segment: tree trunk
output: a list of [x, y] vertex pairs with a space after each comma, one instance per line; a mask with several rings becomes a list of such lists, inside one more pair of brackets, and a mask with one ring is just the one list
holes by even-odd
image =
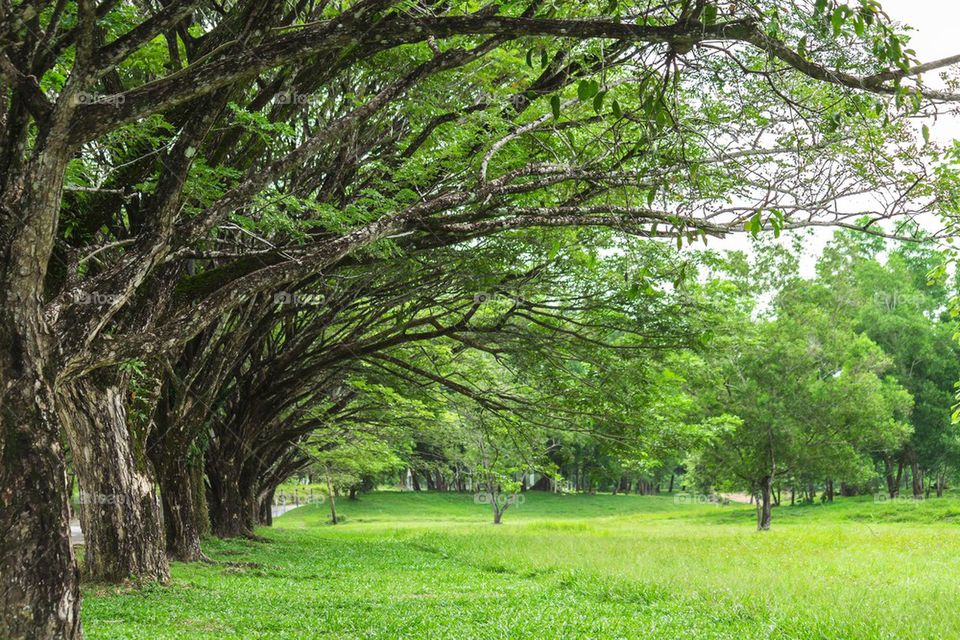
[[825, 481], [825, 493], [827, 501], [828, 502], [832, 503], [834, 498], [834, 486], [833, 481], [834, 480], [830, 479]]
[[937, 497], [943, 497], [945, 486], [945, 479], [942, 474], [938, 474], [936, 482], [936, 493]]
[[888, 456], [884, 457], [885, 472], [888, 494], [891, 499], [896, 498], [899, 492], [899, 471], [897, 477], [894, 476], [893, 469], [893, 460]]
[[339, 522], [336, 510], [335, 497], [332, 483], [328, 474], [327, 478], [328, 498], [329, 499], [331, 516], [331, 522], [334, 526]]
[[50, 638], [81, 638], [79, 610], [80, 606], [79, 577], [70, 540], [67, 483], [58, 423], [53, 408], [53, 395], [42, 376], [33, 377], [32, 363], [19, 363], [11, 370], [10, 356], [25, 356], [12, 351], [10, 340], [0, 333], [0, 390], [0, 529], [3, 533], [0, 548], [0, 638], [11, 640]]
[[503, 512], [503, 509], [499, 500], [500, 496], [499, 489], [488, 491], [488, 498], [489, 498], [493, 513], [493, 524], [497, 525], [501, 524]]
[[161, 523], [161, 508], [151, 467], [139, 439], [131, 436], [123, 396], [125, 388], [113, 372], [103, 372], [61, 385], [58, 408], [70, 441], [81, 490], [81, 525], [85, 538], [84, 577], [94, 581], [119, 582], [131, 578], [165, 582], [169, 580], [169, 566], [165, 550], [164, 532]]
[[225, 460], [211, 461], [208, 456], [207, 467], [210, 482], [209, 501], [209, 509], [212, 534], [220, 538], [229, 538], [252, 535], [252, 531], [245, 529], [243, 513], [244, 503], [240, 484], [239, 471], [231, 461]]
[[179, 561], [192, 562], [204, 559], [200, 544], [201, 531], [196, 506], [196, 502], [199, 492], [194, 488], [193, 483], [196, 475], [194, 470], [195, 464], [176, 464], [169, 460], [157, 465], [158, 477], [163, 510], [166, 538], [166, 548], [170, 557]]
[[421, 487], [416, 473], [412, 468], [411, 470], [411, 479], [413, 490], [417, 492], [421, 492]]
[[670, 478], [668, 492], [671, 493], [673, 492], [675, 475], [674, 473], [671, 473]]
[[758, 531], [766, 531], [770, 529], [772, 514], [772, 476], [766, 476], [761, 480], [760, 487], [760, 499], [758, 502], [758, 516], [757, 527]]
[[924, 498], [923, 485], [923, 474], [919, 467], [919, 463], [915, 455], [911, 461], [912, 487], [913, 498], [920, 500]]
[[258, 524], [264, 526], [272, 526], [273, 522], [272, 509], [275, 493], [275, 489], [271, 489], [260, 497], [259, 505]]

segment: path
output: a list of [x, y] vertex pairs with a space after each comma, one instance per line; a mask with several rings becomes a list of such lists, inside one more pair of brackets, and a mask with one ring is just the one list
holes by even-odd
[[[84, 544], [84, 539], [80, 523], [78, 519], [71, 519], [70, 524], [71, 541], [73, 545], [80, 545]], [[285, 505], [272, 505], [272, 516], [277, 517], [289, 511], [297, 508], [303, 505], [290, 504]]]

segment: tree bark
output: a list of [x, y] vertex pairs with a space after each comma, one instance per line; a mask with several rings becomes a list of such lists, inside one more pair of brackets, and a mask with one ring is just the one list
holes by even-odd
[[272, 509], [275, 493], [275, 489], [271, 489], [261, 496], [259, 503], [259, 507], [258, 524], [264, 526], [272, 526], [273, 522]]
[[130, 434], [123, 395], [126, 387], [113, 372], [102, 372], [61, 385], [58, 408], [70, 441], [81, 490], [81, 523], [85, 540], [84, 577], [94, 581], [119, 582], [131, 578], [164, 582], [169, 581], [169, 564], [166, 556], [164, 534], [161, 522], [161, 508], [152, 471], [141, 442]]
[[55, 345], [40, 308], [48, 262], [54, 246], [65, 171], [72, 152], [65, 141], [79, 84], [68, 80], [55, 106], [28, 149], [28, 118], [19, 88], [10, 92], [11, 105], [9, 127], [0, 158], [0, 382], [0, 637], [10, 639], [81, 638], [79, 576], [72, 550], [69, 527], [70, 508], [54, 390], [57, 370], [50, 362]]
[[885, 472], [888, 494], [891, 499], [896, 498], [899, 492], [899, 477], [895, 477], [893, 471], [893, 460], [888, 456], [884, 457]]
[[[42, 377], [32, 377], [29, 371], [21, 371], [19, 376], [8, 376], [9, 352], [5, 347], [0, 357], [3, 382], [0, 410], [0, 529], [3, 533], [0, 548], [0, 638], [7, 640], [23, 640], [39, 638], [81, 638], [79, 578], [70, 540], [67, 483], [58, 424], [53, 409], [53, 395]], [[10, 342], [0, 333], [0, 340], [9, 348]]]
[[196, 474], [194, 469], [197, 464], [178, 464], [168, 459], [157, 464], [157, 472], [163, 509], [167, 553], [173, 559], [185, 562], [192, 562], [205, 559], [200, 545], [201, 527], [196, 507], [198, 492], [193, 485]]
[[329, 499], [331, 516], [331, 524], [335, 525], [338, 524], [338, 518], [336, 510], [335, 497], [332, 483], [328, 474], [327, 478], [328, 498]]
[[253, 533], [244, 528], [243, 507], [243, 501], [239, 478], [239, 472], [230, 460], [221, 460], [211, 461], [208, 455], [207, 466], [208, 477], [210, 482], [209, 507], [212, 534], [221, 538], [230, 538], [242, 536]]
[[761, 480], [760, 487], [760, 498], [757, 510], [757, 518], [758, 516], [757, 527], [758, 531], [766, 531], [770, 529], [772, 516], [772, 476], [766, 476]]
[[918, 462], [916, 455], [914, 455], [911, 460], [912, 490], [914, 500], [915, 499], [920, 500], [924, 498], [923, 479], [923, 475]]

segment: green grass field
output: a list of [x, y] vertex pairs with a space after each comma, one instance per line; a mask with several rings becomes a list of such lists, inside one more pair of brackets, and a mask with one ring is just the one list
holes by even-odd
[[942, 498], [915, 505], [906, 501], [876, 504], [870, 497], [838, 501], [831, 505], [776, 508], [773, 532], [755, 533], [752, 507], [676, 504], [672, 497], [527, 495], [526, 502], [509, 510], [501, 527], [489, 524], [490, 512], [467, 495], [380, 493], [338, 503], [346, 522], [331, 527], [325, 505], [307, 506], [276, 519], [274, 527], [259, 531], [272, 542], [207, 540], [205, 550], [219, 565], [174, 565], [171, 585], [144, 589], [86, 586], [83, 608], [85, 630], [89, 638], [725, 638], [960, 638], [960, 498]]

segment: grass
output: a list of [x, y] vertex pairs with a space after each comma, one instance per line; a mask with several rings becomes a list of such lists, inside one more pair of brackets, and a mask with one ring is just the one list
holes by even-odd
[[503, 526], [491, 526], [489, 510], [468, 496], [445, 494], [380, 493], [337, 504], [346, 522], [330, 527], [326, 505], [309, 505], [276, 519], [274, 528], [260, 530], [271, 542], [209, 540], [204, 548], [220, 565], [174, 565], [171, 585], [141, 589], [88, 585], [82, 611], [87, 638], [784, 638], [960, 638], [960, 499], [949, 497], [916, 505], [907, 501], [877, 504], [870, 498], [775, 510], [773, 532], [754, 533], [752, 507], [675, 504], [671, 497], [526, 495], [526, 501], [507, 511]]

